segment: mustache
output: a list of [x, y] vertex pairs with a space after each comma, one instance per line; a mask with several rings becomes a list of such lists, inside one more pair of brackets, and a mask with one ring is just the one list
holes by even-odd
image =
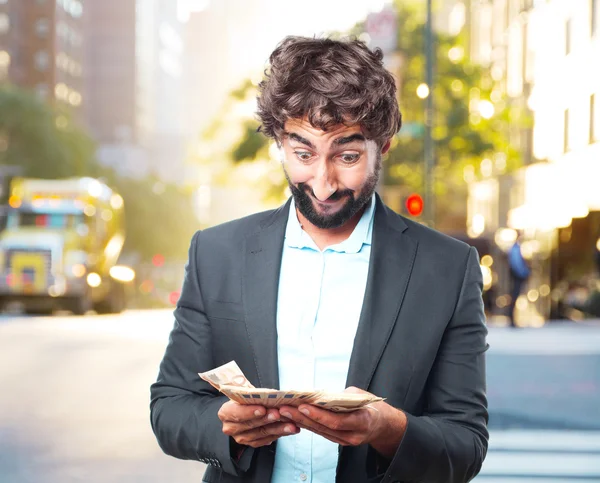
[[[350, 189], [346, 189], [342, 190], [339, 190], [333, 193], [327, 200], [335, 201], [347, 197], [353, 197], [354, 191]], [[311, 187], [305, 183], [298, 183], [298, 189], [303, 192], [311, 196], [316, 199], [316, 195]]]

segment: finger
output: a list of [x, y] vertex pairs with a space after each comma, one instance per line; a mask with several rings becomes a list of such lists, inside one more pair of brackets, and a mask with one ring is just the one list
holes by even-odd
[[231, 436], [243, 433], [249, 430], [272, 424], [276, 422], [292, 422], [287, 419], [284, 421], [282, 420], [286, 418], [281, 418], [277, 410], [269, 410], [266, 416], [247, 421], [238, 422], [224, 421], [223, 424], [223, 432]]
[[[346, 446], [356, 446], [364, 443], [370, 431], [369, 424], [361, 421], [365, 416], [357, 416], [353, 419], [350, 414], [343, 414], [333, 413], [315, 408], [311, 406], [309, 412], [313, 419], [301, 413], [298, 409], [286, 406], [279, 409], [282, 415], [289, 415], [300, 428], [307, 429], [330, 440]], [[324, 425], [315, 420], [319, 413], [331, 413], [323, 415], [334, 418], [328, 421], [329, 426]], [[368, 414], [368, 409], [363, 411]], [[353, 420], [358, 418], [358, 422]]]
[[359, 410], [349, 413], [334, 413], [334, 412], [307, 405], [302, 405], [297, 408], [286, 406], [280, 408], [280, 414], [284, 417], [289, 417], [295, 422], [299, 422], [308, 426], [312, 422], [336, 431], [348, 431], [363, 432], [368, 430], [369, 426], [369, 417], [368, 410], [364, 409]]
[[218, 412], [218, 416], [221, 421], [243, 422], [263, 417], [267, 414], [267, 410], [265, 407], [257, 405], [241, 405], [232, 401], [228, 401], [222, 405]]
[[370, 394], [370, 393], [354, 386], [350, 386], [344, 390], [345, 393], [360, 394]]
[[296, 422], [296, 424], [299, 428], [310, 431], [323, 437], [335, 443], [345, 446], [356, 446], [362, 444], [363, 440], [362, 436], [360, 434], [348, 431], [334, 431], [314, 423], [312, 427], [308, 427]]
[[246, 445], [254, 448], [258, 448], [263, 446], [267, 446], [271, 444], [278, 439], [280, 438], [277, 437], [269, 437], [265, 438], [253, 441]]
[[256, 441], [276, 438], [297, 434], [300, 430], [295, 424], [289, 423], [274, 423], [269, 425], [257, 428], [232, 436], [237, 443], [243, 445], [252, 446], [252, 443]]
[[354, 433], [347, 431], [334, 430], [327, 427], [302, 415], [296, 408], [289, 407], [284, 407], [280, 408], [282, 415], [288, 414], [298, 427], [309, 430], [339, 444], [347, 445], [351, 443], [346, 439]]

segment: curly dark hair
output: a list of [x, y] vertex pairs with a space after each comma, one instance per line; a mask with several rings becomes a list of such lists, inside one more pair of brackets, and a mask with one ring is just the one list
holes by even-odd
[[348, 125], [359, 124], [366, 137], [382, 145], [399, 131], [401, 124], [401, 117], [396, 96], [396, 85], [393, 77], [384, 67], [382, 61], [383, 55], [380, 49], [370, 50], [362, 41], [356, 40], [339, 41], [328, 38], [313, 38], [289, 36], [280, 43], [269, 57], [270, 67], [266, 72], [264, 80], [259, 84], [258, 107], [257, 115], [261, 123], [260, 131], [280, 144], [285, 122], [290, 119], [307, 118], [311, 125], [325, 131], [336, 125], [344, 124]]

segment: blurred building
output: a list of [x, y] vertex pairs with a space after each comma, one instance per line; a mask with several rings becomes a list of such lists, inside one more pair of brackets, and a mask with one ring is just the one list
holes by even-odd
[[165, 181], [184, 182], [186, 178], [185, 156], [186, 138], [184, 110], [183, 69], [184, 40], [183, 35], [185, 24], [180, 21], [178, 15], [178, 3], [172, 0], [136, 0], [137, 16], [137, 101], [141, 107], [140, 134], [142, 144], [148, 148], [150, 169]]
[[123, 175], [141, 177], [152, 174], [166, 182], [183, 183], [186, 179], [185, 150], [187, 139], [185, 132], [183, 78], [184, 25], [177, 17], [177, 2], [170, 0], [104, 0], [89, 2], [86, 26], [86, 91], [90, 100], [86, 116], [92, 134], [99, 143], [98, 155], [101, 162], [116, 169]]
[[137, 60], [136, 5], [135, 0], [104, 0], [88, 2], [85, 20], [85, 36], [86, 62], [85, 66], [86, 120], [91, 135], [98, 143], [98, 159], [104, 164], [113, 168], [122, 175], [142, 177], [148, 173], [148, 154], [140, 142], [140, 121], [142, 106], [137, 100]]
[[[508, 175], [494, 163], [494, 169], [470, 185], [469, 214], [469, 230], [479, 236], [495, 237], [499, 246], [508, 247], [516, 229], [525, 233], [524, 251], [534, 268], [528, 289], [517, 303], [525, 320], [535, 321], [565, 316], [564, 301], [568, 299], [573, 284], [586, 284], [586, 280], [594, 277], [594, 248], [600, 235], [600, 143], [598, 98], [600, 94], [600, 72], [597, 61], [600, 57], [600, 0], [552, 0], [545, 2], [506, 0], [471, 2], [469, 14], [470, 20], [471, 57], [476, 61], [491, 66], [493, 78], [513, 107], [529, 110], [533, 121], [533, 127], [512, 127], [511, 143], [522, 151], [525, 167]], [[500, 292], [497, 302], [500, 308], [507, 304], [506, 295]]]
[[136, 100], [136, 6], [134, 0], [104, 0], [88, 2], [85, 25], [86, 47], [86, 89], [89, 99], [86, 105], [86, 116], [91, 133], [99, 143], [136, 142], [139, 138], [138, 120], [139, 116]]
[[79, 0], [1, 0], [0, 5], [0, 80], [8, 81], [22, 87], [34, 90], [44, 99], [53, 97], [75, 111], [76, 115], [81, 115], [86, 100], [83, 94], [84, 88], [84, 14], [89, 2], [84, 3]]
[[183, 66], [184, 71], [185, 121], [187, 131], [191, 137], [197, 137], [210, 123], [218, 113], [229, 90], [230, 82], [227, 78], [226, 63], [224, 59], [228, 57], [227, 44], [225, 37], [223, 12], [216, 8], [211, 8], [191, 13], [184, 32], [185, 48]]

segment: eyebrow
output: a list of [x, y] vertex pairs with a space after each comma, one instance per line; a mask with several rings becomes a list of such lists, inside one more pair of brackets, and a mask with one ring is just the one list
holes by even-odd
[[288, 136], [290, 140], [293, 140], [300, 143], [305, 145], [312, 149], [314, 149], [313, 145], [310, 141], [295, 133], [289, 133], [285, 132], [284, 135]]
[[343, 145], [351, 143], [357, 141], [365, 142], [367, 140], [366, 139], [362, 134], [356, 133], [349, 136], [339, 138], [335, 140], [334, 140], [333, 144], [336, 145]]
[[[351, 135], [339, 138], [333, 141], [333, 146], [338, 146], [348, 144], [357, 141], [364, 142], [367, 140], [362, 134], [356, 133]], [[310, 148], [314, 149], [313, 145], [310, 141], [295, 133], [291, 133], [285, 132], [284, 135], [288, 136], [290, 139], [305, 145]]]

